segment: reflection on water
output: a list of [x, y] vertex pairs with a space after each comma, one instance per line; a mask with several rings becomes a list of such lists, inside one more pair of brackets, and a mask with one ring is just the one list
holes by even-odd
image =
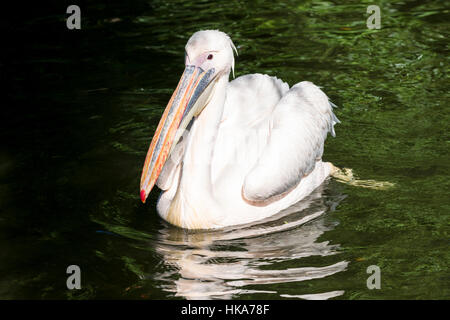
[[189, 299], [209, 299], [213, 298], [228, 299], [244, 294], [264, 293], [277, 294], [283, 297], [289, 297], [309, 299], [326, 299], [344, 294], [344, 291], [339, 291], [294, 296], [271, 290], [265, 290], [263, 285], [297, 282], [323, 278], [345, 270], [348, 264], [346, 260], [320, 266], [282, 267], [287, 262], [293, 262], [288, 265], [301, 264], [301, 258], [316, 256], [328, 256], [336, 254], [340, 245], [331, 245], [326, 241], [319, 242], [318, 238], [325, 232], [333, 228], [335, 224], [325, 223], [323, 216], [330, 208], [334, 208], [343, 197], [339, 196], [333, 197], [330, 203], [325, 204], [323, 193], [323, 187], [320, 187], [305, 200], [272, 218], [257, 225], [243, 226], [208, 232], [193, 232], [171, 227], [162, 229], [154, 246], [166, 266], [165, 270], [158, 274], [151, 276], [160, 282], [162, 289], [177, 296]]

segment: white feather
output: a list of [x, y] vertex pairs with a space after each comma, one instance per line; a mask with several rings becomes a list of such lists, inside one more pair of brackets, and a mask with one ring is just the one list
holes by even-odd
[[319, 88], [310, 82], [301, 82], [290, 89], [277, 104], [271, 118], [271, 133], [265, 148], [257, 162], [245, 178], [244, 187], [244, 195], [251, 200], [265, 200], [294, 188], [304, 176], [308, 175], [314, 170], [316, 163], [322, 156], [324, 141], [328, 132], [333, 129], [333, 112], [327, 97]]

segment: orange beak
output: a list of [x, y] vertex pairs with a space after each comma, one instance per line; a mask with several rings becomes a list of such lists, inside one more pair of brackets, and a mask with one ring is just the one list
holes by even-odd
[[176, 89], [173, 94], [164, 112], [151, 142], [145, 161], [141, 177], [140, 188], [140, 197], [142, 202], [145, 203], [147, 197], [154, 186], [159, 176], [168, 157], [181, 136], [181, 132], [185, 129], [194, 116], [200, 113], [207, 103], [207, 100], [211, 93], [211, 90], [206, 90], [213, 81], [214, 69], [205, 71], [199, 67], [188, 65], [185, 69]]

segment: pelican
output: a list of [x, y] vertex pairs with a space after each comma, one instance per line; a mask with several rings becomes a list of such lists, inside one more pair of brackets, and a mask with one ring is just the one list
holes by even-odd
[[329, 132], [334, 136], [334, 125], [339, 122], [333, 112], [333, 105], [324, 92], [311, 82], [304, 81], [291, 86], [276, 77], [260, 74], [244, 75], [229, 82], [230, 73], [234, 71], [234, 52], [236, 48], [228, 35], [215, 29], [195, 32], [185, 45], [185, 68], [180, 80], [163, 114], [152, 140], [145, 160], [140, 183], [140, 198], [144, 203], [155, 184], [162, 190], [157, 203], [157, 211], [163, 219], [176, 226], [189, 229], [215, 229], [230, 226], [254, 223], [271, 216], [295, 204], [307, 196], [323, 182], [335, 168], [331, 163], [322, 161], [324, 142]]

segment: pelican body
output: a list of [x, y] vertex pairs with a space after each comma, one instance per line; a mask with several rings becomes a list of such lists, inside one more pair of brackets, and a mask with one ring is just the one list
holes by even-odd
[[148, 150], [141, 178], [141, 199], [144, 203], [155, 184], [162, 190], [157, 205], [158, 214], [171, 224], [188, 229], [212, 229], [255, 222], [273, 215], [293, 205], [308, 195], [328, 177], [333, 167], [331, 163], [322, 162], [323, 147], [328, 131], [334, 136], [334, 125], [339, 122], [333, 113], [333, 106], [326, 95], [316, 86], [310, 82], [301, 82], [290, 88], [286, 83], [275, 77], [259, 74], [245, 75], [229, 82], [229, 75], [234, 69], [234, 53], [236, 49], [228, 35], [217, 30], [197, 31], [188, 41], [185, 48], [185, 70], [164, 112]]

